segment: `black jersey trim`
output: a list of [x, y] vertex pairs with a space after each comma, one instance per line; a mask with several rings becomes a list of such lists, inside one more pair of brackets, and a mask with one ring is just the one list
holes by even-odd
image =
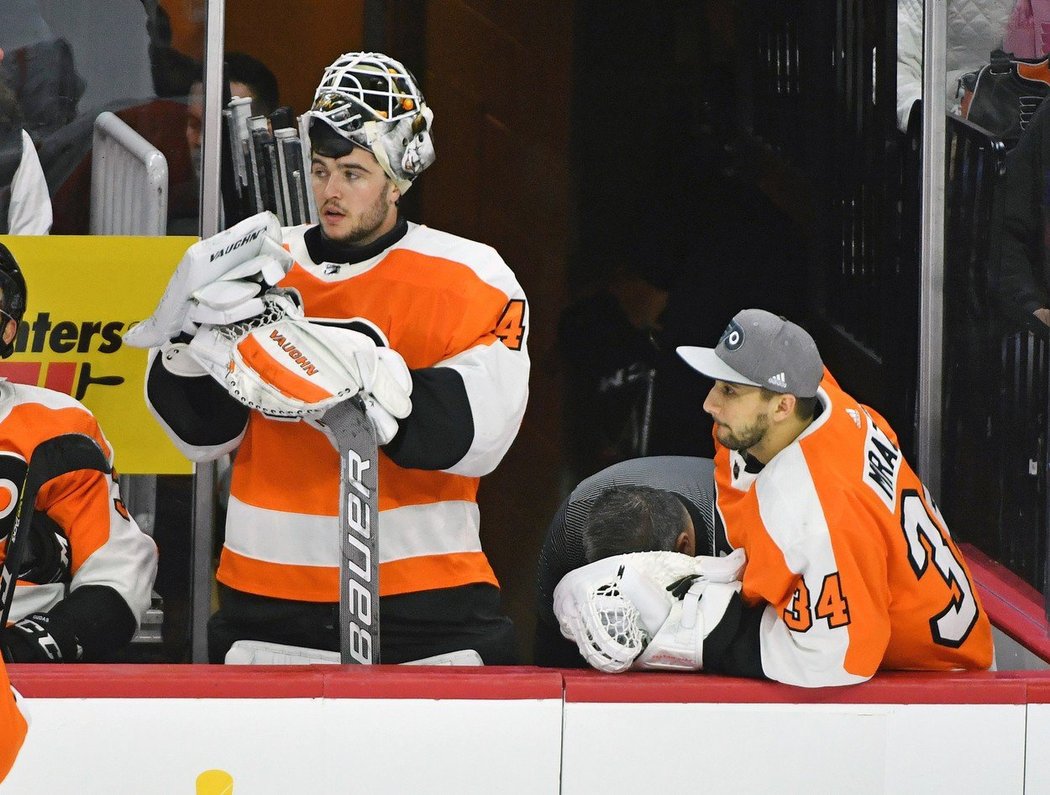
[[434, 367], [411, 371], [413, 385], [412, 394], [412, 413], [401, 422], [398, 434], [383, 449], [394, 462], [403, 467], [430, 470], [446, 469], [458, 463], [468, 451], [474, 439], [474, 422], [462, 375], [452, 368]]

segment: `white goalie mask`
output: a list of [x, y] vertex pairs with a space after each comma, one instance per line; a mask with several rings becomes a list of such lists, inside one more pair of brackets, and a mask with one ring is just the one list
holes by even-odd
[[413, 75], [399, 62], [383, 54], [354, 52], [342, 55], [326, 69], [315, 93], [311, 109], [299, 118], [305, 149], [313, 127], [315, 138], [319, 138], [316, 125], [322, 122], [333, 132], [348, 143], [369, 150], [402, 193], [407, 191], [416, 177], [435, 161], [436, 156], [431, 135], [433, 113], [426, 104]]

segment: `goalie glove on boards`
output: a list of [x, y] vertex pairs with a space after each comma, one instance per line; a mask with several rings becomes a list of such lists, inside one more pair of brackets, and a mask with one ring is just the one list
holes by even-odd
[[267, 287], [276, 284], [287, 272], [293, 263], [292, 257], [280, 244], [280, 223], [273, 213], [263, 212], [249, 218], [224, 231], [191, 245], [176, 268], [158, 305], [151, 316], [131, 328], [123, 337], [129, 346], [144, 348], [158, 347], [184, 332], [193, 334], [201, 323], [222, 324], [234, 322], [259, 314], [263, 309], [261, 294]]
[[632, 669], [693, 670], [703, 669], [704, 643], [721, 622], [740, 588], [746, 557], [742, 549], [722, 558], [706, 556], [691, 557], [675, 552], [634, 553], [602, 559], [566, 574], [554, 591], [554, 610], [564, 636], [576, 643], [584, 659], [595, 669], [615, 673]]
[[207, 372], [241, 403], [274, 418], [316, 418], [332, 405], [360, 394], [383, 444], [397, 432], [397, 420], [408, 416], [411, 410], [411, 375], [401, 356], [391, 349], [380, 347], [366, 334], [339, 327], [312, 322], [303, 317], [294, 291], [273, 290], [264, 295], [265, 312], [249, 321], [222, 326], [203, 326], [188, 346], [188, 351]]

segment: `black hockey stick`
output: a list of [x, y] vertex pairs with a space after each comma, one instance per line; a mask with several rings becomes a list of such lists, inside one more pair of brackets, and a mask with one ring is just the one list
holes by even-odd
[[27, 465], [25, 480], [19, 493], [14, 522], [7, 541], [6, 554], [0, 574], [0, 627], [6, 626], [12, 605], [16, 582], [25, 552], [25, 548], [38, 492], [44, 484], [62, 475], [78, 470], [95, 470], [108, 474], [111, 470], [108, 461], [96, 442], [85, 434], [69, 433], [47, 439], [36, 446]]
[[378, 446], [374, 427], [366, 415], [360, 397], [342, 402], [326, 411], [321, 421], [331, 432], [336, 442], [340, 460], [340, 498], [339, 521], [341, 546], [339, 619], [340, 627], [340, 661], [344, 664], [379, 664], [379, 613], [378, 548], [379, 515], [378, 502]]
[[281, 128], [274, 131], [281, 184], [282, 198], [287, 215], [287, 225], [296, 225], [308, 222], [310, 217], [308, 192], [301, 139], [294, 128]]

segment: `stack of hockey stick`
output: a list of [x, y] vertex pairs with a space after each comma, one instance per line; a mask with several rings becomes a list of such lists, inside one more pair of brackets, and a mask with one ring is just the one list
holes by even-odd
[[293, 226], [315, 220], [307, 182], [306, 166], [301, 139], [291, 108], [280, 107], [268, 116], [252, 115], [251, 98], [232, 98], [223, 113], [232, 159], [232, 169], [239, 212], [227, 214], [243, 217], [268, 210], [276, 214], [283, 226]]

